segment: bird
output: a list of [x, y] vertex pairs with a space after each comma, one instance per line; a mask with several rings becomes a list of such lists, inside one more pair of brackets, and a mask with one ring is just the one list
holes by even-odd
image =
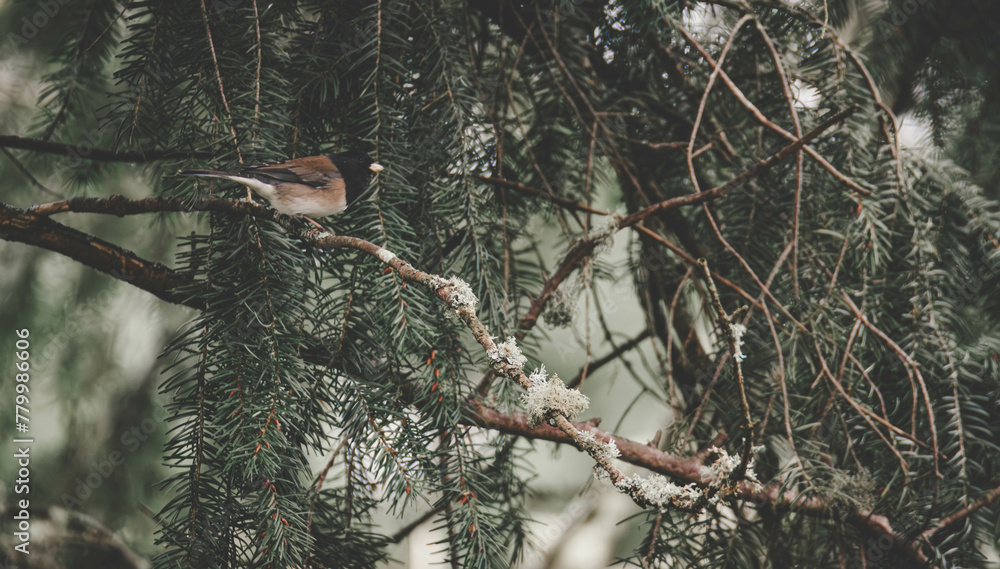
[[323, 231], [327, 230], [310, 218], [327, 216], [343, 212], [360, 196], [376, 173], [384, 168], [361, 150], [351, 150], [343, 153], [295, 158], [283, 162], [244, 167], [235, 172], [201, 169], [185, 169], [178, 171], [178, 175], [228, 179], [242, 184], [268, 200], [275, 210], [286, 215], [304, 217]]

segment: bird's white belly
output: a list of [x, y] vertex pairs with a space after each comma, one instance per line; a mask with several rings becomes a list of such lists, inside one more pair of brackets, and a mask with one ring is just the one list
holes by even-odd
[[317, 217], [323, 217], [339, 213], [345, 210], [347, 206], [346, 199], [342, 191], [339, 198], [334, 197], [335, 192], [320, 190], [302, 184], [282, 184], [276, 186], [251, 177], [233, 176], [219, 176], [235, 181], [248, 187], [261, 196], [267, 199], [275, 210], [286, 215]]
[[322, 200], [313, 195], [307, 195], [286, 193], [269, 200], [273, 208], [281, 213], [289, 215], [315, 217], [322, 217], [339, 213], [346, 209], [346, 200], [335, 201], [324, 196]]

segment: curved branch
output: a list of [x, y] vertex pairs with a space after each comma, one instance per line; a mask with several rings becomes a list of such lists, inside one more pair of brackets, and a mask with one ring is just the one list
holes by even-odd
[[[25, 211], [40, 217], [67, 211], [121, 215], [166, 211], [227, 211], [256, 216], [275, 214], [258, 204], [250, 202], [234, 202], [218, 199], [206, 199], [187, 202], [174, 198], [151, 198], [133, 201], [117, 194], [106, 198], [77, 198], [30, 207]], [[727, 193], [763, 171], [770, 168], [800, 149], [806, 144], [853, 113], [855, 109], [850, 107], [835, 114], [801, 137], [764, 160], [719, 186], [699, 193], [680, 196], [656, 203], [618, 220], [617, 229], [633, 226], [652, 215], [685, 206], [698, 204], [723, 197]], [[604, 240], [600, 238], [585, 238], [578, 241], [566, 255], [556, 271], [518, 323], [517, 338], [522, 340], [528, 331], [533, 328], [552, 295], [581, 262]], [[506, 186], [527, 192], [527, 187], [504, 181]], [[552, 200], [553, 196], [535, 190], [528, 192]], [[488, 375], [480, 385], [480, 390], [490, 382]], [[556, 201], [561, 205], [568, 206], [571, 200], [558, 198], [567, 202]], [[174, 302], [160, 293], [149, 290], [162, 298]], [[484, 179], [490, 183], [499, 183], [494, 179]], [[4, 137], [0, 137], [2, 147]]]
[[[294, 225], [292, 219], [256, 203], [218, 199], [206, 199], [189, 202], [167, 198], [129, 200], [118, 195], [107, 198], [77, 198], [22, 210], [0, 204], [0, 238], [36, 245], [64, 254], [171, 301], [202, 309], [199, 299], [180, 296], [171, 289], [192, 283], [165, 266], [138, 258], [132, 253], [46, 218], [49, 214], [74, 211], [122, 215], [161, 211], [224, 211], [272, 219], [317, 248], [352, 248], [373, 256], [394, 269], [405, 279], [424, 284], [457, 312], [487, 352], [495, 346], [487, 330], [469, 307], [455, 304], [451, 285], [442, 285], [440, 278], [416, 269], [384, 248], [358, 238], [333, 235]], [[589, 433], [602, 442], [615, 441], [621, 460], [688, 482], [703, 483], [700, 471], [704, 457], [680, 457], [600, 430], [592, 423], [571, 423], [562, 416], [556, 418], [557, 426], [544, 425], [532, 426], [524, 414], [505, 415], [474, 398], [468, 401], [470, 422], [482, 427], [532, 438], [573, 445], [579, 449], [590, 450], [580, 441], [582, 433]], [[822, 516], [829, 514], [829, 503], [822, 498], [805, 496], [793, 490], [783, 490], [778, 482], [757, 489], [743, 482], [737, 489], [738, 497], [753, 501], [760, 507], [778, 511], [792, 510], [810, 515]], [[849, 515], [848, 520], [868, 535], [888, 537], [922, 566], [931, 567], [918, 542], [907, 541], [884, 516], [861, 510]], [[1000, 496], [1000, 488], [991, 491], [978, 503], [943, 518], [924, 538], [967, 517]], [[522, 384], [528, 380], [521, 370], [493, 360], [497, 372]], [[584, 240], [573, 249], [592, 250], [598, 240]], [[620, 470], [608, 461], [611, 470], [622, 476]], [[637, 502], [642, 502], [642, 496], [629, 495]]]
[[[636, 225], [648, 217], [684, 206], [700, 204], [723, 197], [730, 191], [800, 150], [809, 142], [827, 130], [843, 121], [855, 111], [855, 107], [849, 107], [831, 116], [797, 140], [787, 145], [772, 155], [726, 182], [714, 188], [697, 193], [683, 195], [656, 203], [617, 220], [616, 230]], [[533, 328], [549, 300], [561, 284], [576, 268], [578, 264], [588, 257], [603, 239], [599, 238], [586, 238], [578, 240], [565, 256], [554, 274], [546, 283], [542, 291], [519, 321], [516, 334], [518, 340], [523, 339], [529, 330]], [[545, 192], [518, 184], [504, 181], [503, 185], [542, 197], [565, 207], [576, 207], [556, 200]], [[481, 395], [488, 388], [491, 376], [488, 372], [480, 383], [478, 390]], [[496, 179], [486, 178], [488, 183], [498, 183]], [[564, 198], [558, 198], [567, 202], [573, 202]]]
[[[573, 424], [580, 432], [588, 432], [601, 442], [614, 441], [621, 454], [621, 460], [685, 482], [704, 483], [700, 472], [705, 456], [681, 457], [664, 452], [654, 447], [617, 436], [599, 429], [590, 421]], [[928, 539], [941, 530], [963, 520], [1000, 497], [1000, 486], [989, 491], [982, 499], [943, 518], [914, 541], [907, 540], [901, 531], [895, 530], [887, 517], [865, 510], [858, 510], [848, 515], [847, 520], [864, 534], [877, 538], [886, 537], [907, 556], [918, 563], [918, 567], [933, 568], [932, 563], [920, 549], [920, 541]], [[548, 425], [532, 426], [524, 413], [505, 414], [487, 405], [478, 399], [470, 399], [467, 403], [473, 414], [469, 422], [481, 427], [533, 439], [573, 445], [574, 441], [559, 429]], [[817, 496], [806, 497], [792, 490], [782, 491], [782, 483], [773, 482], [756, 490], [751, 484], [741, 483], [736, 495], [743, 499], [752, 501], [759, 507], [775, 511], [793, 511], [812, 516], [825, 516], [830, 514], [830, 502]]]
[[[50, 214], [68, 211], [83, 211], [109, 213], [120, 215], [156, 211], [226, 210], [274, 220], [289, 232], [318, 249], [351, 248], [371, 255], [390, 267], [404, 280], [423, 285], [442, 300], [470, 330], [489, 358], [491, 367], [496, 374], [508, 378], [527, 390], [533, 383], [524, 372], [523, 365], [509, 358], [496, 355], [501, 353], [490, 332], [477, 316], [474, 309], [476, 301], [467, 285], [455, 279], [448, 280], [417, 269], [388, 250], [375, 244], [356, 237], [335, 235], [297, 226], [292, 218], [268, 209], [254, 202], [237, 202], [214, 198], [185, 202], [179, 199], [163, 198], [151, 198], [143, 200], [129, 200], [121, 196], [106, 198], [78, 198], [36, 206], [27, 210], [18, 210], [8, 207], [4, 210], [13, 219], [21, 219], [42, 227], [41, 235], [51, 235], [59, 227], [69, 232], [75, 232], [46, 218]], [[573, 440], [576, 447], [587, 452], [610, 477], [611, 482], [620, 485], [626, 478], [603, 448], [587, 440], [562, 413], [555, 411], [550, 418], [561, 431]], [[645, 507], [653, 503], [639, 487], [633, 485], [622, 489], [639, 505]], [[574, 250], [581, 257], [592, 251], [603, 239], [585, 239]], [[159, 267], [144, 267], [143, 277], [148, 278], [147, 272], [156, 272]], [[86, 241], [86, 235], [77, 231], [74, 237], [79, 241]], [[63, 245], [60, 252], [72, 253], [72, 246]], [[131, 261], [135, 262], [135, 255], [128, 254]], [[572, 267], [564, 263], [565, 270], [570, 271]], [[30, 239], [22, 234], [17, 240]], [[104, 243], [104, 248], [115, 246]]]
[[920, 536], [924, 539], [928, 539], [932, 537], [940, 531], [970, 516], [978, 510], [996, 500], [1000, 495], [1000, 486], [989, 491], [984, 497], [968, 506], [964, 507], [953, 513], [940, 519], [930, 528], [924, 531]]
[[192, 286], [193, 281], [159, 263], [146, 260], [125, 249], [37, 214], [0, 204], [0, 239], [33, 245], [62, 254], [75, 260], [149, 292], [166, 301], [199, 309], [205, 309], [204, 302], [188, 294], [177, 292], [180, 288]]

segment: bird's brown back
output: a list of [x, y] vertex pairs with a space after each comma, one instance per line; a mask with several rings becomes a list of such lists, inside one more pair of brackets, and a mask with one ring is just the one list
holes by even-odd
[[334, 180], [342, 180], [342, 176], [334, 163], [327, 156], [311, 156], [289, 160], [283, 163], [251, 167], [244, 170], [245, 174], [268, 177], [278, 182], [302, 184], [319, 188], [327, 186]]

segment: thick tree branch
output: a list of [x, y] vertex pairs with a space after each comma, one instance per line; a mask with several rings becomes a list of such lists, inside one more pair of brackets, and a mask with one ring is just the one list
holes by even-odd
[[[223, 211], [273, 219], [316, 248], [352, 248], [372, 255], [397, 271], [404, 279], [425, 284], [458, 313], [488, 354], [497, 348], [485, 326], [478, 320], [472, 308], [457, 301], [452, 282], [419, 270], [377, 245], [354, 237], [333, 235], [296, 225], [292, 219], [255, 203], [208, 199], [185, 202], [179, 199], [157, 198], [129, 200], [120, 196], [106, 198], [77, 198], [22, 210], [3, 205], [0, 209], [0, 238], [40, 246], [66, 255], [148, 291], [168, 301], [203, 309], [199, 299], [181, 296], [172, 290], [191, 283], [162, 265], [143, 260], [129, 252], [46, 218], [50, 214], [69, 211], [104, 213], [119, 215], [161, 211]], [[587, 432], [601, 442], [614, 441], [621, 452], [621, 460], [688, 482], [704, 483], [700, 473], [704, 456], [682, 458], [602, 431], [590, 423], [571, 423], [562, 416], [555, 417], [556, 426], [544, 425], [533, 426], [524, 414], [505, 415], [475, 399], [469, 401], [471, 421], [482, 427], [532, 438], [573, 445], [587, 452], [592, 450], [582, 437]], [[793, 510], [811, 515], [828, 515], [830, 505], [821, 498], [804, 496], [792, 490], [783, 491], [777, 482], [756, 489], [750, 484], [740, 483], [736, 495], [755, 502], [758, 506], [778, 511]], [[922, 566], [930, 566], [918, 543], [907, 541], [894, 531], [887, 517], [859, 510], [847, 518], [851, 523], [870, 535], [888, 537]], [[995, 489], [976, 504], [945, 517], [933, 528], [934, 532], [959, 521], [1000, 496], [1000, 489]], [[523, 387], [530, 385], [522, 370], [494, 358], [491, 363], [497, 373], [513, 379]], [[579, 241], [561, 267], [568, 270], [599, 243], [599, 239]], [[611, 461], [593, 458], [619, 477], [624, 476]], [[643, 496], [629, 494], [640, 505], [646, 503]]]
[[[580, 431], [589, 433], [602, 442], [614, 441], [621, 454], [621, 460], [684, 482], [705, 483], [699, 471], [705, 460], [705, 453], [689, 457], [681, 457], [664, 452], [651, 446], [626, 439], [601, 430], [589, 421], [573, 424]], [[866, 510], [858, 510], [848, 515], [846, 520], [865, 534], [877, 538], [886, 537], [908, 557], [917, 562], [919, 567], [933, 567], [929, 559], [920, 549], [920, 540], [926, 540], [939, 531], [964, 519], [1000, 497], [1000, 486], [986, 494], [982, 499], [943, 518], [915, 541], [907, 541], [901, 532], [894, 530], [888, 518]], [[505, 414], [485, 404], [479, 399], [470, 399], [468, 403], [472, 416], [471, 422], [477, 426], [510, 434], [575, 446], [575, 441], [559, 429], [548, 425], [532, 426], [524, 413]], [[793, 511], [812, 516], [830, 516], [830, 502], [816, 496], [806, 497], [792, 490], [782, 491], [781, 482], [773, 482], [760, 488], [754, 488], [752, 484], [742, 483], [736, 493], [740, 498], [754, 502], [759, 507], [778, 512]]]
[[[615, 231], [638, 224], [651, 215], [660, 214], [685, 206], [699, 204], [723, 197], [730, 191], [790, 156], [809, 142], [853, 113], [855, 109], [851, 107], [835, 114], [797, 140], [723, 184], [699, 193], [680, 196], [656, 203], [618, 220], [607, 235], [586, 237], [578, 240], [566, 255], [553, 275], [547, 281], [542, 291], [519, 321], [515, 338], [521, 340], [534, 327], [551, 297], [565, 279], [569, 277], [581, 263], [591, 255], [596, 247]], [[67, 211], [101, 213], [121, 215], [159, 211], [231, 211], [253, 215], [263, 215], [266, 211], [257, 204], [213, 199], [199, 200], [187, 203], [171, 198], [150, 198], [142, 200], [129, 200], [119, 195], [107, 198], [78, 198], [34, 206], [28, 210], [38, 215], [48, 215]], [[483, 178], [486, 182], [500, 185], [542, 197], [564, 207], [596, 213], [607, 213], [584, 206], [570, 200], [513, 182], [491, 178]], [[493, 374], [487, 373], [480, 383], [478, 390], [482, 395], [488, 388]]]
[[[415, 268], [386, 249], [365, 240], [348, 236], [340, 236], [305, 228], [295, 224], [293, 219], [252, 202], [236, 202], [219, 199], [203, 199], [186, 203], [178, 199], [154, 198], [143, 200], [129, 200], [120, 196], [105, 199], [79, 198], [32, 207], [28, 212], [5, 208], [12, 218], [25, 220], [33, 224], [42, 226], [42, 236], [51, 235], [60, 225], [45, 218], [46, 215], [67, 211], [91, 211], [121, 215], [154, 211], [189, 211], [198, 210], [231, 211], [272, 219], [280, 224], [288, 231], [318, 249], [351, 248], [373, 256], [392, 268], [405, 280], [424, 285], [449, 306], [468, 328], [490, 359], [490, 365], [494, 372], [513, 381], [526, 390], [534, 384], [523, 371], [523, 364], [504, 354], [485, 325], [479, 320], [475, 312], [475, 299], [467, 285], [456, 279], [447, 280]], [[608, 453], [598, 445], [588, 442], [564, 415], [556, 411], [549, 418], [559, 429], [574, 441], [577, 447], [586, 451], [608, 474], [613, 483], [621, 483], [626, 477], [617, 467]], [[633, 485], [622, 489], [639, 505], [646, 506], [652, 504], [640, 488]], [[577, 255], [585, 255], [600, 243], [603, 239], [587, 239], [582, 247], [576, 247]], [[72, 247], [63, 245], [60, 252], [73, 253]], [[85, 240], [87, 235], [77, 232], [76, 238]], [[163, 273], [152, 267], [146, 269], [152, 273]], [[147, 273], [140, 271], [146, 279]]]
[[[227, 211], [257, 216], [274, 214], [258, 204], [250, 202], [234, 202], [218, 199], [206, 199], [187, 202], [174, 198], [151, 198], [140, 200], [131, 200], [114, 194], [107, 198], [77, 198], [33, 206], [25, 211], [39, 217], [67, 211], [121, 215], [165, 211]], [[835, 114], [797, 140], [725, 183], [704, 192], [676, 197], [654, 204], [618, 220], [616, 229], [632, 226], [650, 216], [685, 206], [698, 204], [723, 197], [726, 193], [790, 156], [809, 142], [853, 113], [855, 109], [850, 107]], [[551, 296], [559, 286], [575, 269], [603, 241], [603, 237], [589, 237], [577, 241], [531, 306], [519, 321], [517, 336], [520, 340], [534, 326]], [[486, 178], [485, 181], [537, 195], [566, 207], [581, 209], [575, 202], [509, 181]], [[594, 213], [608, 213], [586, 208]], [[4, 137], [0, 137], [0, 146], [3, 146]], [[49, 145], [40, 141], [31, 141], [38, 144]]]
[[203, 301], [177, 291], [181, 287], [191, 286], [192, 282], [164, 265], [140, 258], [132, 252], [42, 216], [0, 204], [0, 238], [36, 246], [62, 254], [75, 260], [149, 292], [164, 300], [198, 309], [204, 309]]

